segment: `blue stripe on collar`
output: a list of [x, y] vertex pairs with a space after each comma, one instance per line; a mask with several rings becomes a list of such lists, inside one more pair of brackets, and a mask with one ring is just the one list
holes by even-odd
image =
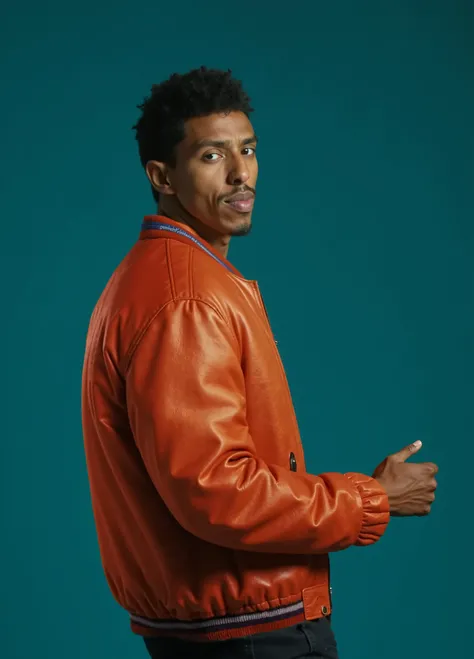
[[153, 229], [167, 231], [181, 235], [189, 239], [215, 260], [225, 267], [228, 271], [232, 272], [232, 268], [207, 248], [197, 239], [193, 235], [178, 227], [160, 222], [144, 222], [142, 225], [142, 230]]

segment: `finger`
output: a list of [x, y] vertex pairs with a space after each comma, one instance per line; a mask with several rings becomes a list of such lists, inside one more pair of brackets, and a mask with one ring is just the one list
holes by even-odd
[[404, 462], [413, 455], [417, 453], [420, 449], [422, 445], [422, 441], [418, 440], [413, 443], [407, 446], [398, 452], [392, 455], [392, 459], [398, 462]]
[[433, 463], [429, 462], [425, 463], [424, 464], [424, 465], [427, 471], [427, 473], [430, 473], [434, 475], [438, 473], [439, 469], [437, 465]]

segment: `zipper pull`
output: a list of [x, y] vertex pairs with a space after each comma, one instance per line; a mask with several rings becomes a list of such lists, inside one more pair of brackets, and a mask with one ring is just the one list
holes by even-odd
[[297, 470], [297, 462], [295, 456], [296, 455], [292, 452], [291, 452], [289, 457], [290, 465], [290, 470], [294, 472], [298, 471]]

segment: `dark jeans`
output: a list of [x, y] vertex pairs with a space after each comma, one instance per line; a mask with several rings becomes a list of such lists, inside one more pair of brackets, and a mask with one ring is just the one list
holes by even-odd
[[145, 644], [152, 659], [233, 659], [301, 659], [308, 657], [323, 659], [338, 659], [335, 637], [327, 618], [306, 622], [281, 630], [262, 633], [226, 641], [198, 642], [188, 641], [172, 638], [157, 638], [145, 639]]

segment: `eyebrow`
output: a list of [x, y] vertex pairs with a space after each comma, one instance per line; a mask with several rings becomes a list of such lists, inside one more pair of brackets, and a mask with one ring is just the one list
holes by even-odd
[[[198, 141], [193, 145], [196, 150], [205, 147], [228, 148], [232, 146], [232, 141], [230, 140], [221, 141], [221, 140], [204, 139], [199, 141]], [[255, 144], [259, 141], [255, 134], [252, 136], [241, 140], [240, 145], [243, 146], [250, 144]]]

